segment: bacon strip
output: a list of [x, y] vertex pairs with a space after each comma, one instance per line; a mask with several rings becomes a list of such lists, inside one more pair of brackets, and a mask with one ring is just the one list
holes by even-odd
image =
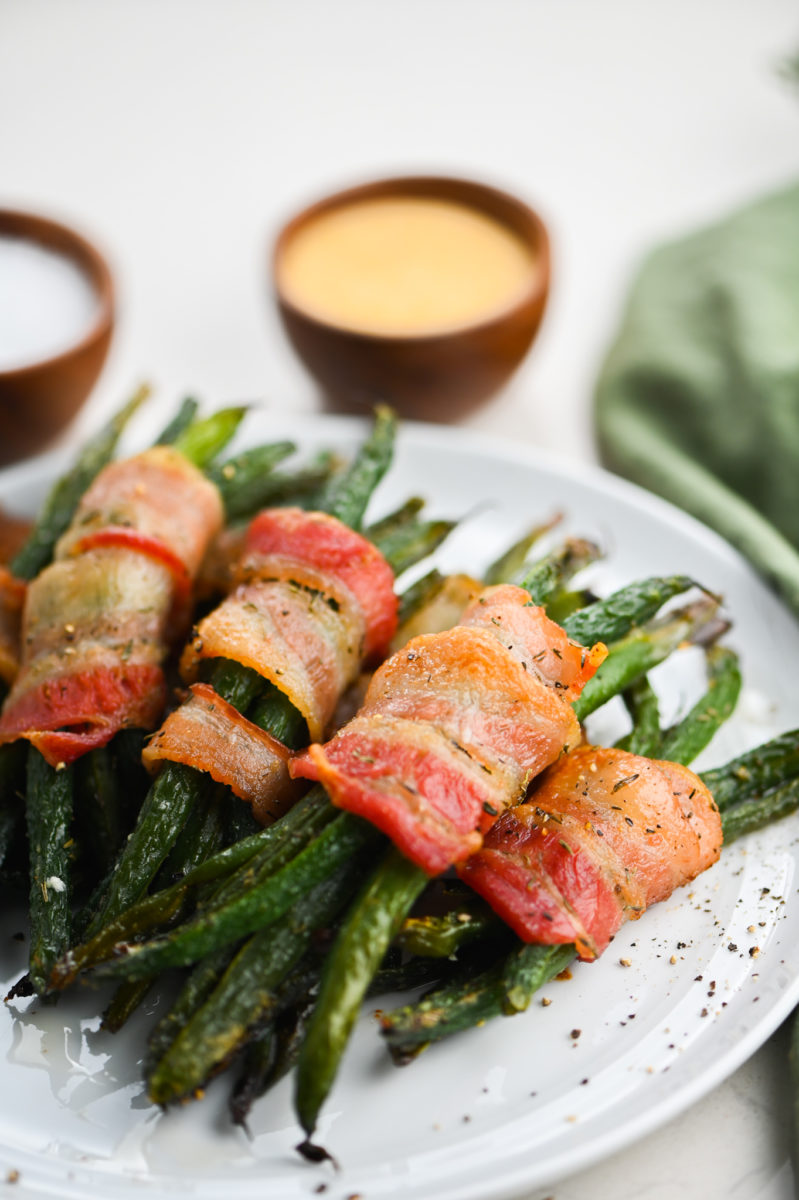
[[353, 597], [363, 616], [365, 628], [361, 658], [366, 661], [385, 656], [397, 623], [397, 601], [394, 591], [394, 573], [384, 557], [371, 542], [334, 517], [318, 512], [307, 512], [298, 508], [267, 509], [254, 518], [249, 528], [241, 572], [244, 577], [254, 572], [259, 578], [278, 569], [280, 579], [291, 578], [292, 564], [304, 565], [316, 570], [321, 578], [328, 578], [332, 597], [343, 590]]
[[162, 665], [176, 632], [175, 607], [184, 601], [207, 544], [222, 523], [222, 507], [217, 491], [197, 469], [168, 447], [157, 447], [124, 462], [109, 464], [87, 491], [71, 525], [56, 547], [56, 560], [29, 585], [23, 616], [23, 656], [20, 670], [0, 717], [0, 744], [23, 737], [34, 743], [52, 766], [71, 762], [87, 751], [106, 744], [121, 727], [153, 728], [164, 708], [165, 686]]
[[224, 657], [251, 668], [285, 694], [306, 720], [312, 740], [323, 736], [343, 692], [357, 678], [363, 659], [381, 651], [395, 631], [397, 606], [391, 569], [373, 545], [331, 516], [294, 509], [276, 509], [263, 511], [250, 525], [236, 589], [200, 624], [180, 663], [184, 679], [195, 679], [202, 659]]
[[112, 462], [97, 476], [81, 500], [72, 523], [57, 545], [55, 558], [62, 559], [98, 546], [125, 545], [133, 532], [140, 541], [139, 549], [168, 564], [177, 574], [194, 579], [197, 575], [210, 542], [222, 526], [223, 510], [218, 491], [193, 464], [171, 446], [155, 446], [133, 457]]
[[189, 765], [210, 775], [216, 781], [229, 787], [237, 796], [251, 804], [256, 818], [263, 824], [269, 823], [288, 808], [296, 793], [288, 772], [289, 751], [280, 742], [247, 720], [208, 685], [198, 683], [191, 686], [189, 699], [170, 715], [157, 733], [153, 735], [143, 753], [143, 763], [152, 770], [165, 760]]
[[503, 814], [488, 834], [481, 850], [459, 867], [459, 873], [525, 941], [546, 944], [575, 943], [581, 959], [597, 958], [624, 921], [638, 918], [649, 905], [663, 899], [713, 864], [719, 856], [722, 838], [720, 817], [711, 795], [701, 780], [686, 767], [636, 756], [623, 751], [583, 745], [563, 758], [547, 772], [530, 801]]
[[464, 615], [462, 624], [447, 632], [417, 637], [376, 671], [359, 715], [324, 746], [314, 745], [291, 763], [292, 775], [322, 781], [336, 805], [364, 816], [392, 837], [399, 849], [432, 876], [475, 852], [497, 815], [522, 799], [531, 779], [580, 739], [580, 728], [569, 702], [596, 669], [606, 652], [602, 646], [587, 652], [573, 643], [519, 587], [487, 588]]

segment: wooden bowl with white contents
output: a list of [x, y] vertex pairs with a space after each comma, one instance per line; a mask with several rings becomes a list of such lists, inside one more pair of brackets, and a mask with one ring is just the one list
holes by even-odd
[[114, 322], [113, 284], [110, 270], [98, 250], [81, 235], [63, 224], [32, 213], [0, 209], [0, 432], [0, 465], [30, 455], [46, 447], [77, 413], [91, 391], [106, 358]]
[[326, 406], [335, 411], [361, 412], [378, 401], [387, 401], [406, 417], [436, 421], [455, 421], [493, 396], [516, 370], [532, 344], [544, 313], [550, 282], [549, 236], [541, 219], [531, 208], [510, 194], [480, 183], [446, 177], [403, 177], [371, 183], [332, 195], [297, 214], [280, 232], [274, 248], [272, 270], [278, 308], [292, 346], [321, 387]]

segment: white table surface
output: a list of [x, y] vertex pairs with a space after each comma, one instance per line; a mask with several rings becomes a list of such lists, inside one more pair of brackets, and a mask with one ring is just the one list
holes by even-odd
[[[779, 77], [780, 62], [799, 47], [799, 14], [792, 0], [570, 0], [338, 0], [228, 0], [211, 3], [194, 0], [4, 0], [0, 6], [0, 205], [38, 209], [82, 227], [105, 248], [120, 292], [118, 326], [110, 359], [92, 399], [65, 440], [75, 442], [143, 378], [153, 381], [167, 408], [189, 390], [210, 403], [254, 398], [280, 409], [314, 411], [316, 391], [284, 340], [269, 295], [265, 263], [272, 236], [282, 219], [311, 198], [360, 179], [417, 171], [475, 176], [505, 186], [538, 207], [553, 235], [554, 285], [550, 309], [533, 351], [504, 393], [467, 423], [592, 461], [591, 393], [598, 363], [615, 327], [632, 268], [645, 250], [799, 174], [799, 95]], [[728, 1081], [670, 1125], [602, 1164], [524, 1200], [723, 1200], [785, 1200], [792, 1195], [783, 1029]]]

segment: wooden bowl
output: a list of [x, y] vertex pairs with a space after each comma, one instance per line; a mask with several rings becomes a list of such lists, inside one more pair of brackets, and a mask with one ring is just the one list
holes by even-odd
[[[292, 346], [321, 387], [326, 406], [333, 411], [359, 412], [383, 399], [406, 417], [450, 422], [468, 413], [496, 393], [522, 361], [532, 343], [544, 313], [550, 282], [549, 236], [540, 217], [522, 201], [493, 187], [460, 179], [440, 177], [401, 177], [367, 184], [334, 194], [300, 212], [280, 231], [273, 250], [272, 277], [280, 316]], [[529, 285], [506, 306], [477, 321], [430, 333], [386, 334], [348, 328], [316, 316], [290, 299], [281, 272], [286, 250], [294, 237], [322, 215], [364, 200], [419, 196], [452, 202], [489, 217], [519, 238], [532, 255]]]
[[97, 297], [96, 309], [85, 331], [73, 345], [58, 353], [27, 365], [0, 371], [0, 463], [4, 464], [40, 451], [70, 422], [85, 401], [98, 377], [108, 352], [114, 321], [114, 300], [112, 279], [108, 266], [98, 250], [77, 232], [52, 220], [26, 212], [0, 209], [0, 235], [26, 240], [65, 257], [78, 267], [88, 280]]

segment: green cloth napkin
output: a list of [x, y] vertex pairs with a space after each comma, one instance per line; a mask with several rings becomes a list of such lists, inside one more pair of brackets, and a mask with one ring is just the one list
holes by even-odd
[[635, 280], [620, 331], [603, 365], [597, 387], [595, 417], [601, 457], [608, 467], [671, 500], [714, 528], [741, 551], [799, 613], [799, 184], [739, 211], [716, 225], [652, 252]]

